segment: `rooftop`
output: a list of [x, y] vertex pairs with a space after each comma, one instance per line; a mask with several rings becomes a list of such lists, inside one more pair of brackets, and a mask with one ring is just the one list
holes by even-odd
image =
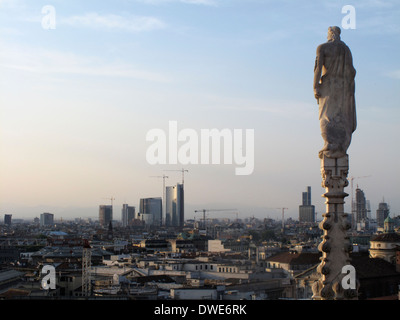
[[10, 281], [10, 280], [19, 278], [23, 276], [24, 274], [24, 272], [22, 272], [15, 270], [8, 270], [4, 271], [1, 271], [0, 274], [0, 283], [2, 283], [4, 281]]
[[[385, 277], [391, 276], [400, 277], [400, 273], [396, 271], [396, 266], [388, 262], [383, 259], [377, 258], [371, 258], [368, 253], [351, 253], [350, 256], [351, 260], [350, 263], [356, 270], [357, 278], [360, 279], [376, 278]], [[300, 274], [295, 277], [297, 278], [306, 277], [315, 272], [318, 265], [318, 263], [312, 267]]]
[[388, 232], [390, 233], [384, 233], [377, 235], [373, 236], [371, 239], [371, 241], [390, 242], [399, 242], [400, 244], [400, 236], [398, 233], [392, 232]]
[[370, 278], [386, 276], [399, 276], [400, 273], [396, 272], [396, 266], [388, 262], [383, 259], [377, 258], [370, 258], [367, 253], [354, 253], [350, 255], [351, 259], [351, 263], [355, 268], [357, 272], [357, 278]]
[[268, 258], [265, 260], [270, 261], [282, 263], [287, 263], [293, 265], [305, 265], [316, 264], [320, 263], [320, 258], [321, 254], [319, 253], [305, 252], [300, 253], [294, 252], [288, 252], [290, 251], [286, 252], [279, 253]]

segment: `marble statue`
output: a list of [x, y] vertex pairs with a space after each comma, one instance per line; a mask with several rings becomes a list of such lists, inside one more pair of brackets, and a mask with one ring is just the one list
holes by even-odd
[[[347, 214], [344, 210], [345, 199], [348, 195], [344, 190], [348, 186], [349, 158], [347, 152], [353, 133], [356, 129], [355, 90], [354, 80], [356, 72], [353, 66], [352, 55], [349, 48], [340, 39], [340, 27], [329, 27], [328, 32], [328, 42], [318, 47], [314, 75], [314, 93], [319, 105], [319, 115], [321, 131], [325, 144], [319, 155], [321, 162], [322, 185], [325, 189], [324, 197], [326, 206], [326, 213], [322, 214], [323, 219], [319, 226], [323, 230], [322, 241], [318, 248], [322, 253], [321, 262], [317, 269], [320, 276], [319, 280], [313, 283], [313, 300], [349, 300], [358, 299], [358, 289], [359, 285], [355, 269], [351, 265], [350, 255], [352, 248], [347, 232], [351, 227]], [[351, 287], [346, 282], [348, 277], [342, 270], [353, 270]]]
[[355, 80], [356, 71], [353, 66], [352, 55], [350, 50], [346, 44], [340, 40], [340, 35], [341, 31], [339, 27], [329, 27], [328, 32], [328, 41], [320, 45], [317, 49], [314, 73], [314, 93], [319, 105], [319, 114], [321, 133], [325, 143], [323, 149], [318, 153], [321, 160], [324, 155], [329, 158], [339, 158], [344, 157], [351, 142], [352, 135], [357, 126], [355, 102]]

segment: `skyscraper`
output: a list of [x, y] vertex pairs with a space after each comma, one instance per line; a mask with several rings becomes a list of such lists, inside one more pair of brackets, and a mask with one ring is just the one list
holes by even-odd
[[302, 193], [302, 205], [299, 206], [299, 221], [302, 222], [315, 222], [315, 206], [311, 204], [311, 188], [312, 187], [308, 186], [307, 191]]
[[309, 185], [307, 188], [307, 191], [302, 193], [302, 205], [311, 205], [311, 188]]
[[49, 226], [54, 224], [54, 214], [48, 213], [42, 213], [40, 216], [40, 226]]
[[369, 204], [367, 200], [363, 191], [357, 187], [356, 191], [355, 200], [355, 225], [356, 229], [361, 230], [368, 229], [369, 227]]
[[184, 227], [184, 191], [183, 184], [178, 184], [175, 186], [170, 186], [166, 187], [166, 206], [165, 225], [173, 227]]
[[144, 198], [140, 199], [140, 212], [139, 210], [140, 218], [143, 222], [144, 221], [147, 226], [161, 226], [162, 224], [162, 200], [159, 196], [159, 198]]
[[127, 204], [123, 204], [121, 216], [122, 224], [123, 227], [127, 227], [135, 217], [135, 208], [134, 206], [130, 206]]
[[10, 226], [12, 223], [12, 215], [10, 214], [5, 214], [4, 217], [4, 224]]
[[388, 217], [390, 210], [388, 204], [384, 202], [384, 199], [380, 204], [379, 202], [378, 208], [376, 211], [377, 226], [382, 228], [383, 226], [384, 228], [384, 222], [387, 217]]
[[100, 205], [99, 208], [99, 219], [100, 225], [104, 227], [108, 227], [113, 218], [113, 209], [112, 205]]

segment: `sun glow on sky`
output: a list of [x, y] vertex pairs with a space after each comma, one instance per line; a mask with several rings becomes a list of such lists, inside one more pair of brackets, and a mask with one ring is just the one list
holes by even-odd
[[[398, 138], [400, 114], [400, 65], [398, 57], [400, 46], [400, 5], [395, 1], [345, 1], [176, 0], [54, 1], [0, 0], [0, 212], [26, 217], [36, 216], [45, 211], [64, 218], [98, 216], [98, 205], [110, 202], [104, 198], [115, 197], [117, 219], [123, 203], [138, 206], [140, 197], [162, 196], [162, 179], [152, 179], [172, 169], [181, 170], [181, 165], [151, 165], [146, 161], [147, 131], [158, 128], [168, 132], [169, 121], [177, 121], [179, 129], [252, 129], [255, 133], [255, 155], [254, 172], [248, 176], [235, 176], [234, 165], [186, 165], [185, 187], [186, 217], [192, 217], [194, 209], [211, 207], [238, 208], [243, 218], [249, 216], [279, 218], [281, 213], [275, 207], [288, 207], [287, 215], [297, 219], [302, 192], [312, 185], [312, 200], [320, 217], [324, 211], [318, 153], [323, 144], [319, 128], [318, 107], [313, 95], [312, 85], [315, 51], [318, 45], [326, 41], [327, 28], [332, 25], [342, 26], [342, 7], [350, 3], [356, 10], [356, 29], [342, 30], [342, 39], [352, 50], [356, 75], [356, 99], [358, 126], [349, 149], [350, 177], [371, 176], [355, 180], [371, 202], [372, 218], [383, 196], [390, 206], [392, 214], [400, 214], [400, 197], [397, 183], [400, 179]], [[46, 30], [42, 25], [44, 14], [41, 9], [48, 4], [55, 8], [55, 28]], [[178, 171], [168, 173], [167, 185], [176, 184], [182, 178]]]

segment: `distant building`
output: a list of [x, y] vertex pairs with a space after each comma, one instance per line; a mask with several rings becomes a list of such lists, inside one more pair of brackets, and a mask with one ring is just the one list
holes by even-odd
[[380, 204], [379, 202], [378, 208], [376, 211], [377, 227], [382, 228], [384, 227], [384, 222], [385, 220], [388, 216], [390, 211], [389, 208], [388, 204], [383, 201]]
[[302, 272], [318, 264], [320, 260], [320, 253], [302, 252], [302, 253], [286, 251], [287, 252], [281, 252], [267, 258], [266, 259], [267, 267], [272, 269], [281, 268], [287, 271], [293, 276]]
[[54, 214], [48, 213], [42, 213], [40, 216], [40, 225], [41, 227], [53, 225], [54, 223]]
[[140, 218], [143, 222], [144, 221], [147, 226], [161, 226], [162, 224], [162, 199], [160, 198], [144, 198], [140, 199], [140, 212], [139, 210]]
[[100, 225], [104, 227], [108, 227], [113, 218], [113, 209], [112, 205], [100, 205], [99, 208], [99, 219]]
[[394, 220], [388, 215], [384, 221], [384, 232], [387, 233], [393, 233], [394, 231]]
[[225, 248], [222, 242], [223, 241], [216, 239], [218, 240], [208, 240], [208, 252], [211, 252], [218, 253], [230, 251], [230, 250]]
[[133, 219], [135, 219], [135, 208], [134, 206], [130, 206], [127, 204], [123, 204], [121, 217], [123, 227], [126, 227], [130, 225]]
[[299, 221], [302, 222], [315, 222], [315, 207], [311, 202], [311, 188], [312, 187], [308, 186], [307, 191], [302, 193], [302, 205], [299, 206]]
[[363, 230], [369, 229], [369, 211], [370, 213], [369, 205], [369, 201], [367, 201], [364, 193], [362, 189], [357, 188], [356, 191], [355, 198], [354, 211], [355, 209], [354, 218], [355, 219], [354, 224], [355, 228], [360, 231]]
[[399, 250], [400, 252], [400, 235], [394, 231], [394, 221], [388, 215], [384, 222], [384, 233], [376, 235], [370, 239], [370, 246], [369, 253], [372, 258], [380, 258], [394, 264], [396, 263], [396, 255]]
[[311, 205], [311, 188], [309, 185], [307, 188], [307, 191], [302, 193], [302, 204], [305, 205]]
[[12, 223], [12, 215], [10, 214], [5, 214], [4, 217], [4, 224], [10, 226]]
[[184, 227], [184, 191], [183, 184], [178, 184], [175, 186], [170, 186], [166, 187], [166, 205], [165, 224], [166, 226], [179, 227]]
[[144, 239], [146, 240], [142, 240], [140, 246], [146, 250], [148, 252], [156, 252], [161, 251], [163, 252], [172, 250], [171, 249], [170, 242], [164, 239]]

